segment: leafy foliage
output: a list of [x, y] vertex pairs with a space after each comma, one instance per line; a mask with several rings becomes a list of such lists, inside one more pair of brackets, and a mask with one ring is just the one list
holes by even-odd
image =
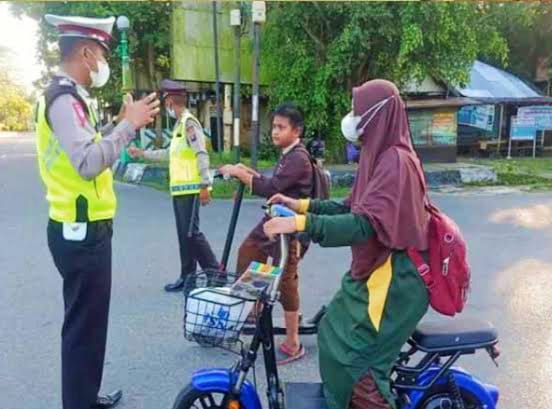
[[32, 113], [32, 107], [30, 102], [23, 87], [16, 83], [13, 78], [9, 62], [11, 57], [10, 52], [6, 48], [0, 47], [0, 89], [2, 89], [2, 93], [0, 93], [0, 131], [24, 131], [30, 129]]
[[552, 6], [549, 2], [537, 1], [535, 2], [523, 2], [493, 3], [486, 5], [485, 10], [486, 17], [508, 42], [509, 50], [508, 66], [504, 66], [519, 75], [528, 79], [534, 78], [535, 73], [539, 58], [550, 58], [552, 54]]
[[271, 104], [277, 104], [285, 100], [293, 100], [305, 109], [307, 130], [325, 135], [330, 158], [334, 160], [342, 156], [344, 141], [339, 135], [339, 124], [342, 117], [351, 107], [351, 88], [371, 78], [386, 78], [402, 86], [411, 80], [422, 81], [427, 74], [451, 84], [461, 84], [467, 81], [470, 66], [476, 58], [483, 56], [505, 63], [508, 49], [506, 41], [493, 24], [481, 24], [487, 10], [477, 2], [414, 2], [410, 3], [380, 2], [367, 3], [357, 2], [277, 2], [270, 4], [263, 41], [263, 62], [270, 84]]
[[[169, 2], [111, 2], [107, 1], [77, 2], [18, 2], [11, 5], [12, 12], [16, 15], [24, 14], [40, 21], [39, 58], [45, 64], [47, 70], [37, 85], [41, 88], [45, 86], [48, 78], [57, 69], [58, 57], [56, 44], [57, 38], [57, 31], [43, 20], [44, 14], [75, 15], [93, 17], [103, 17], [125, 15], [130, 19], [129, 42], [131, 64], [135, 69], [136, 78], [146, 77], [138, 84], [141, 88], [150, 89], [155, 89], [161, 77], [168, 76], [170, 68], [170, 58], [169, 54], [170, 46], [170, 18], [173, 5]], [[113, 53], [110, 60], [111, 75], [110, 86], [95, 91], [100, 98], [109, 103], [117, 105], [120, 101], [121, 85], [121, 61], [117, 54]], [[118, 37], [116, 26], [113, 31], [113, 36]]]

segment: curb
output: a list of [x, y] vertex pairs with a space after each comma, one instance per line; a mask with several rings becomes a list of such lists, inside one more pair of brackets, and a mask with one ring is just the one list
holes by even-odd
[[[490, 167], [478, 165], [467, 165], [453, 169], [444, 169], [425, 171], [425, 175], [428, 186], [432, 189], [455, 186], [457, 187], [467, 183], [488, 182], [494, 183], [497, 182], [497, 173]], [[121, 180], [127, 183], [137, 184], [148, 183], [168, 183], [169, 178], [168, 167], [156, 164], [134, 163], [123, 164], [119, 160], [114, 164], [113, 168], [116, 179]], [[340, 187], [351, 187], [355, 179], [355, 171], [338, 170], [333, 172], [327, 169], [326, 170], [330, 175], [332, 185]], [[270, 174], [271, 170], [264, 170], [263, 174]]]

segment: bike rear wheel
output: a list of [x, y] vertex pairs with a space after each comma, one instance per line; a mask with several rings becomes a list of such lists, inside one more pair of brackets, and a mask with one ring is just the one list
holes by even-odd
[[[454, 409], [457, 407], [453, 405], [454, 399], [446, 386], [438, 386], [428, 391], [422, 402], [416, 409]], [[465, 409], [484, 409], [485, 406], [481, 403], [479, 399], [471, 393], [461, 388], [460, 387], [460, 392]]]
[[176, 398], [172, 409], [225, 409], [226, 407], [224, 403], [228, 394], [224, 392], [214, 391], [201, 391], [195, 388], [193, 384], [189, 384], [184, 388], [182, 389]]

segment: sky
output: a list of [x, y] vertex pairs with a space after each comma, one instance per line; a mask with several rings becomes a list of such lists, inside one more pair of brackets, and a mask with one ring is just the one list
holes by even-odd
[[14, 79], [27, 88], [29, 92], [33, 90], [32, 82], [40, 77], [41, 68], [36, 55], [36, 48], [38, 41], [38, 23], [27, 17], [17, 18], [11, 14], [8, 2], [0, 1], [0, 46], [6, 47], [12, 51], [13, 59], [8, 62], [12, 70]]

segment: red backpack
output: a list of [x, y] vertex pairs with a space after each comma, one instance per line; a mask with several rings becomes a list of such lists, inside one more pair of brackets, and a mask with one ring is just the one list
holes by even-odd
[[467, 247], [459, 228], [456, 223], [437, 208], [429, 199], [426, 191], [425, 200], [425, 207], [430, 216], [428, 232], [429, 265], [424, 259], [418, 250], [411, 248], [407, 249], [407, 253], [415, 265], [429, 291], [430, 303], [433, 309], [442, 314], [452, 316], [462, 311], [467, 299], [470, 283], [470, 269], [467, 259]]

